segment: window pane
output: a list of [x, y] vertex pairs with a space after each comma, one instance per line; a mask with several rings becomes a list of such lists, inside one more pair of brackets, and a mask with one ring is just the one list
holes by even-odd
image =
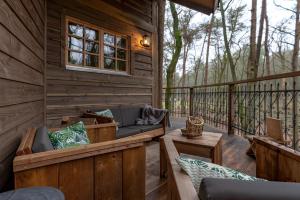
[[107, 33], [104, 33], [104, 43], [110, 45], [114, 46], [115, 44], [115, 36]]
[[117, 52], [117, 56], [118, 58], [126, 60], [126, 51], [121, 49], [118, 49]]
[[118, 60], [117, 63], [118, 70], [122, 71], [126, 71], [126, 61], [122, 61]]
[[104, 61], [104, 68], [107, 69], [115, 70], [115, 61], [116, 60], [112, 59], [105, 58]]
[[80, 53], [69, 51], [68, 54], [68, 61], [70, 64], [81, 65], [83, 64], [83, 55], [84, 54]]
[[94, 55], [86, 54], [85, 58], [86, 62], [86, 64], [87, 66], [98, 67], [98, 60], [99, 62], [98, 56]]
[[82, 26], [78, 24], [72, 23], [74, 22], [69, 22], [68, 29], [69, 34], [75, 35], [81, 37], [83, 37], [83, 26]]
[[99, 44], [96, 42], [90, 42], [86, 41], [85, 46], [85, 50], [90, 53], [99, 53]]
[[78, 39], [73, 37], [68, 37], [68, 48], [73, 50], [82, 51], [83, 47], [83, 41], [82, 39]]
[[121, 48], [126, 48], [126, 39], [125, 38], [117, 37], [117, 41], [116, 39], [117, 43], [117, 46]]
[[104, 46], [104, 56], [109, 57], [115, 57], [115, 48], [107, 46]]
[[99, 40], [99, 38], [98, 35], [99, 37], [98, 31], [93, 29], [87, 28], [85, 28], [85, 38], [89, 40]]

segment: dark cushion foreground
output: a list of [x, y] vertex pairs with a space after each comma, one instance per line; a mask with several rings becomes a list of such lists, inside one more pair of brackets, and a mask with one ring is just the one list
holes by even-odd
[[298, 183], [270, 182], [272, 181], [246, 181], [227, 179], [204, 178], [201, 183], [200, 187], [199, 194], [201, 200], [300, 200], [300, 184]]
[[35, 137], [32, 147], [32, 151], [33, 153], [37, 153], [47, 151], [52, 150], [54, 149], [52, 144], [51, 143], [50, 139], [48, 135], [48, 129], [45, 127], [40, 127], [37, 131]]
[[0, 194], [0, 200], [63, 200], [65, 199], [63, 193], [57, 189], [49, 187], [33, 187], [29, 188], [19, 189], [12, 191], [10, 191], [3, 193]]
[[122, 125], [124, 126], [128, 126], [135, 125], [136, 123], [137, 118], [139, 118], [141, 117], [141, 113], [142, 109], [139, 107], [121, 107], [122, 117]]
[[135, 135], [140, 133], [140, 129], [136, 128], [136, 129], [125, 127], [121, 127], [123, 128], [120, 128], [117, 130], [116, 137], [118, 139], [130, 136]]
[[150, 131], [164, 127], [163, 126], [162, 124], [158, 124], [156, 125], [140, 125], [128, 126], [128, 128], [133, 129], [137, 129], [141, 131], [139, 132], [145, 132]]

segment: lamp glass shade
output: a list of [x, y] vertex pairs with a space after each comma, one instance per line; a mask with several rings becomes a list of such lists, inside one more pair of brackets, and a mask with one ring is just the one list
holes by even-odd
[[142, 46], [146, 47], [150, 47], [151, 41], [150, 36], [146, 35], [145, 36], [144, 34], [143, 39], [141, 42]]

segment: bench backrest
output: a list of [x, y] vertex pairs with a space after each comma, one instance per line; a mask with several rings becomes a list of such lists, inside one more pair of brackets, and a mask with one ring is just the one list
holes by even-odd
[[278, 141], [282, 141], [284, 140], [282, 131], [282, 127], [281, 120], [279, 119], [268, 117], [266, 119], [266, 128], [267, 136], [271, 137], [273, 139]]

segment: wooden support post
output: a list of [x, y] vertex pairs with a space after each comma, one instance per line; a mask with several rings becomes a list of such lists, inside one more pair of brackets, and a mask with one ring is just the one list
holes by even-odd
[[189, 88], [190, 97], [189, 104], [189, 115], [192, 116], [193, 116], [193, 102], [194, 92], [194, 88], [190, 87], [192, 88]]
[[234, 134], [233, 125], [232, 127], [233, 123], [234, 109], [233, 95], [234, 89], [234, 85], [229, 85], [228, 88], [229, 86], [228, 95], [228, 134]]

